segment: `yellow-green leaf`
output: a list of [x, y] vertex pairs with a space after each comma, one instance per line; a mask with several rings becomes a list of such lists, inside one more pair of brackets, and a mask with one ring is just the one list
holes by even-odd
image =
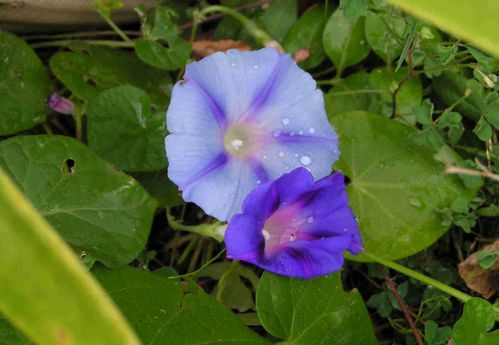
[[137, 345], [141, 343], [110, 299], [90, 275], [86, 272], [70, 249], [65, 244], [51, 227], [27, 200], [0, 169], [0, 282], [0, 314], [4, 315], [10, 322], [36, 343], [42, 345], [89, 345]]

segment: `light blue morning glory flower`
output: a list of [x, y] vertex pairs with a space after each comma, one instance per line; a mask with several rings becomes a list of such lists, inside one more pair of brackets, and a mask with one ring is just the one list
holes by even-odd
[[224, 53], [217, 53], [188, 65], [183, 80], [174, 85], [171, 102], [167, 114], [167, 126], [170, 133], [165, 140], [167, 156], [169, 161], [168, 176], [182, 191], [184, 200], [196, 203], [208, 214], [224, 222], [240, 211], [242, 203], [250, 191], [260, 184], [277, 178], [298, 167], [303, 167], [310, 171], [315, 179], [320, 179], [330, 174], [332, 165], [338, 158], [337, 136], [327, 118], [322, 94], [309, 74], [298, 67], [289, 55], [280, 53], [272, 48], [266, 48], [256, 51], [244, 52], [232, 49]]

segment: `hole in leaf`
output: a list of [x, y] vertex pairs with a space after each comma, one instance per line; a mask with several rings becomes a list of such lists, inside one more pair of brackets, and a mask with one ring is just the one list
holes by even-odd
[[344, 175], [344, 177], [345, 185], [349, 185], [351, 182], [351, 180], [348, 176]]
[[75, 162], [73, 159], [67, 158], [63, 163], [61, 167], [61, 170], [62, 172], [71, 174], [74, 172]]

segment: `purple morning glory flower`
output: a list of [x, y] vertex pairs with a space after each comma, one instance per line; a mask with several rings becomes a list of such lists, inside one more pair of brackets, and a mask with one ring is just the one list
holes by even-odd
[[59, 113], [64, 114], [70, 115], [74, 113], [75, 109], [75, 107], [74, 103], [70, 100], [62, 96], [57, 93], [52, 93], [50, 97], [47, 100], [47, 105], [53, 110]]
[[342, 252], [346, 250], [354, 254], [362, 251], [360, 232], [352, 211], [349, 206], [343, 175], [337, 172], [314, 183], [313, 176], [305, 168], [298, 168], [273, 182], [268, 182], [254, 189], [246, 198], [242, 206], [242, 213], [234, 216], [229, 223], [225, 235], [225, 242], [227, 249], [227, 257], [252, 263], [274, 273], [299, 278], [310, 278], [338, 271], [342, 266], [344, 259]]
[[255, 51], [230, 50], [225, 53], [220, 52], [188, 65], [183, 80], [174, 85], [171, 102], [167, 114], [167, 126], [170, 133], [166, 139], [166, 150], [169, 162], [168, 176], [183, 192], [183, 200], [195, 202], [208, 214], [225, 221], [240, 211], [244, 198], [256, 186], [279, 177], [286, 172], [298, 167], [306, 167], [316, 179], [324, 177], [330, 173], [332, 165], [338, 157], [337, 137], [327, 118], [324, 108], [323, 96], [310, 75], [298, 67], [289, 55], [282, 54], [270, 47]]

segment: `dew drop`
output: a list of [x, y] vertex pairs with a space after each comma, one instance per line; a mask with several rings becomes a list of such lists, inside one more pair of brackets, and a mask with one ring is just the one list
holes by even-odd
[[300, 159], [300, 163], [306, 166], [310, 165], [312, 162], [312, 161], [311, 157], [307, 156], [308, 155], [303, 155]]
[[290, 134], [291, 137], [295, 135], [295, 132], [293, 131], [291, 131]]
[[267, 159], [267, 155], [262, 155], [262, 159]]
[[290, 122], [289, 118], [284, 118], [283, 117], [282, 122], [284, 125], [288, 125]]
[[255, 68], [253, 69], [258, 69], [260, 67], [257, 65], [252, 66]]
[[285, 166], [285, 171], [288, 171], [289, 169], [289, 167], [287, 166]]
[[231, 63], [232, 68], [233, 67], [236, 66], [236, 63]]
[[280, 136], [282, 132], [281, 130], [277, 130], [273, 131], [273, 137], [277, 137], [276, 138]]
[[298, 158], [299, 155], [298, 154], [294, 154], [294, 157], [297, 158]]
[[315, 219], [314, 216], [309, 216], [306, 218], [306, 222], [310, 224], [314, 222]]
[[315, 132], [315, 128], [311, 127], [310, 127], [308, 131], [310, 134], [314, 134]]
[[265, 229], [264, 228], [261, 232], [265, 240], [269, 240], [270, 238], [271, 237], [269, 232]]
[[281, 158], [283, 158], [285, 156], [284, 151], [283, 153], [282, 151], [278, 153], [278, 157]]
[[416, 208], [421, 209], [423, 206], [422, 202], [419, 199], [415, 198], [409, 198], [408, 200], [409, 204], [415, 207]]
[[299, 131], [298, 133], [299, 135], [303, 135], [305, 133], [303, 131]]
[[348, 230], [349, 229], [345, 228], [344, 227], [343, 232], [348, 232]]
[[261, 184], [261, 180], [257, 180], [256, 183], [257, 185]]

